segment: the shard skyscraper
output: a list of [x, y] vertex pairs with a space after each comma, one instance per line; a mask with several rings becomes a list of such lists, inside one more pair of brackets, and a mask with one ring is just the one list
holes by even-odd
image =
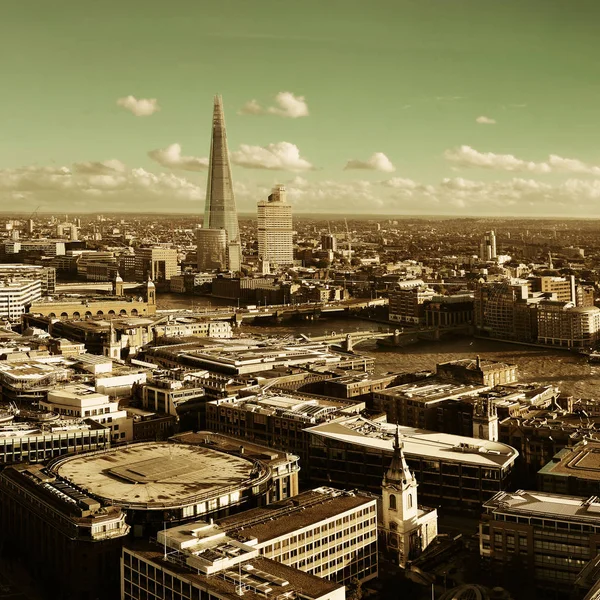
[[[203, 231], [212, 230], [213, 234], [198, 234], [198, 248], [200, 257], [201, 244], [215, 239], [215, 230], [225, 230], [226, 236], [227, 252], [227, 268], [232, 271], [239, 271], [241, 264], [241, 249], [238, 220], [232, 180], [222, 101], [221, 96], [215, 96], [214, 103], [211, 144], [204, 218]], [[199, 264], [200, 269], [207, 268]]]

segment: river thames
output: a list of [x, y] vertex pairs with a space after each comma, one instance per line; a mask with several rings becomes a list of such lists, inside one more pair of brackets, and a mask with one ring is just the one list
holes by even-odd
[[[434, 370], [437, 363], [463, 358], [472, 358], [478, 355], [483, 359], [503, 361], [515, 364], [519, 367], [519, 381], [555, 385], [564, 393], [583, 398], [595, 398], [600, 388], [600, 365], [589, 364], [585, 358], [568, 352], [462, 337], [458, 337], [437, 342], [424, 342], [400, 348], [378, 348], [373, 340], [359, 345], [354, 350], [374, 357], [376, 374], [384, 374], [388, 372], [407, 372], [423, 370]], [[314, 322], [290, 321], [277, 325], [244, 325], [239, 329], [240, 333], [295, 335], [323, 335], [334, 332], [338, 333], [360, 331], [394, 329], [374, 322], [350, 319], [330, 318]], [[233, 302], [201, 297], [193, 297], [170, 294], [160, 294], [157, 299], [158, 309], [191, 308], [200, 309], [218, 306], [229, 306]]]

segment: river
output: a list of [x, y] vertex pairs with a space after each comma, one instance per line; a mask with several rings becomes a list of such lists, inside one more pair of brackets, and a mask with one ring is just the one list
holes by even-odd
[[[459, 337], [436, 342], [424, 342], [400, 348], [378, 348], [373, 340], [359, 345], [355, 350], [375, 358], [375, 374], [406, 371], [433, 370], [438, 363], [463, 358], [472, 358], [478, 355], [483, 359], [503, 361], [515, 364], [519, 367], [520, 381], [555, 385], [564, 393], [583, 398], [596, 398], [600, 390], [600, 365], [589, 364], [585, 358], [568, 352], [524, 346], [486, 340]], [[276, 325], [243, 325], [240, 331], [247, 333], [262, 333], [321, 335], [333, 332], [340, 333], [344, 332], [389, 329], [385, 326], [368, 321], [334, 318], [312, 322], [294, 321]], [[210, 298], [182, 296], [173, 294], [160, 294], [157, 299], [158, 309], [187, 308], [199, 308], [219, 306], [231, 306], [234, 302]]]

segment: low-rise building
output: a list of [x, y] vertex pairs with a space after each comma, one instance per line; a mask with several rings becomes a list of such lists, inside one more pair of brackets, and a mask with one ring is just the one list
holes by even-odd
[[570, 592], [581, 570], [600, 550], [600, 503], [597, 497], [581, 497], [551, 494], [544, 492], [520, 490], [516, 492], [500, 492], [484, 503], [480, 527], [480, 552], [482, 557], [491, 559], [493, 569], [505, 568], [513, 576], [517, 565], [523, 567], [535, 580], [538, 586], [547, 593]]
[[551, 494], [565, 494], [579, 496], [600, 496], [600, 440], [585, 439], [571, 447], [566, 447], [561, 450], [545, 465], [537, 473], [538, 489]]
[[55, 415], [42, 415], [47, 420], [33, 422], [23, 421], [0, 424], [0, 464], [11, 464], [24, 462], [33, 463], [40, 463], [67, 454], [110, 449], [111, 439], [111, 430], [107, 427], [94, 421], [72, 418], [63, 420]]
[[[457, 509], [478, 511], [481, 503], [495, 493], [508, 487], [511, 480], [511, 472], [519, 453], [513, 448], [502, 443], [399, 426], [399, 431], [404, 443], [404, 453], [407, 463], [419, 482], [419, 493], [423, 501], [431, 506], [444, 506]], [[309, 456], [302, 469], [307, 471], [311, 485], [332, 485], [343, 488], [353, 488], [359, 479], [363, 489], [376, 493], [381, 489], [381, 482], [393, 453], [393, 443], [397, 425], [371, 420], [361, 416], [350, 416], [336, 419], [309, 427], [306, 431], [309, 435]]]
[[375, 496], [354, 492], [345, 492], [330, 488], [317, 488], [302, 493], [287, 500], [251, 510], [217, 521], [218, 526], [231, 537], [258, 549], [260, 555], [309, 573], [348, 586], [352, 579], [367, 581], [378, 576], [377, 546], [377, 500]]
[[120, 409], [118, 400], [111, 400], [108, 395], [99, 393], [84, 384], [72, 384], [58, 388], [54, 388], [48, 392], [48, 399], [40, 402], [40, 408], [57, 413], [64, 417], [86, 418], [107, 426], [111, 431], [113, 444], [133, 441], [133, 420], [127, 415], [127, 411]]

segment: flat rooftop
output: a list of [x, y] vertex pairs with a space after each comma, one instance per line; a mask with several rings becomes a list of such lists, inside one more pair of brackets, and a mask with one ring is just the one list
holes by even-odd
[[500, 492], [483, 504], [488, 513], [498, 513], [502, 514], [515, 513], [536, 517], [544, 517], [575, 521], [586, 520], [595, 520], [600, 526], [600, 500], [594, 496], [590, 498], [555, 494], [533, 491], [518, 490], [516, 493]]
[[137, 444], [109, 450], [100, 454], [74, 456], [60, 461], [53, 469], [61, 477], [86, 490], [93, 495], [115, 505], [137, 505], [141, 508], [150, 509], [184, 506], [195, 500], [200, 500], [199, 496], [212, 498], [225, 493], [225, 489], [234, 486], [245, 487], [251, 481], [254, 464], [251, 460], [203, 447], [184, 444], [154, 443]]
[[586, 440], [584, 444], [580, 443], [573, 447], [569, 447], [565, 448], [555, 455], [553, 459], [538, 471], [539, 474], [572, 477], [579, 479], [594, 480], [600, 480], [600, 441]]
[[314, 524], [354, 510], [359, 507], [376, 502], [376, 497], [337, 490], [330, 488], [319, 488], [304, 492], [294, 497], [261, 507], [245, 511], [239, 514], [226, 517], [217, 521], [219, 527], [233, 537], [243, 540], [256, 539], [259, 544], [310, 526]]
[[[513, 464], [518, 455], [518, 451], [510, 446], [502, 443], [402, 426], [398, 426], [398, 430], [404, 443], [404, 452], [407, 458], [422, 458], [447, 462], [454, 462], [487, 468], [506, 468]], [[397, 425], [372, 421], [360, 416], [356, 416], [320, 424], [306, 429], [312, 435], [335, 440], [349, 444], [387, 452], [393, 455], [393, 443]]]
[[[137, 542], [127, 543], [126, 549], [130, 549], [143, 559], [151, 561], [168, 571], [204, 590], [213, 591], [221, 597], [237, 598], [240, 594], [236, 591], [240, 583], [246, 587], [243, 597], [249, 600], [263, 600], [267, 598], [276, 598], [280, 593], [288, 592], [288, 600], [318, 598], [330, 594], [342, 587], [341, 585], [269, 559], [258, 557], [246, 561], [241, 564], [241, 577], [238, 567], [220, 572], [223, 576], [203, 575], [185, 565], [164, 559], [164, 553], [161, 547], [145, 542]], [[266, 594], [264, 583], [270, 584], [273, 580], [275, 584], [266, 586], [274, 592]]]
[[387, 397], [403, 397], [421, 402], [431, 402], [477, 394], [488, 390], [489, 386], [469, 384], [464, 384], [434, 377], [432, 377], [388, 388], [377, 393]]

